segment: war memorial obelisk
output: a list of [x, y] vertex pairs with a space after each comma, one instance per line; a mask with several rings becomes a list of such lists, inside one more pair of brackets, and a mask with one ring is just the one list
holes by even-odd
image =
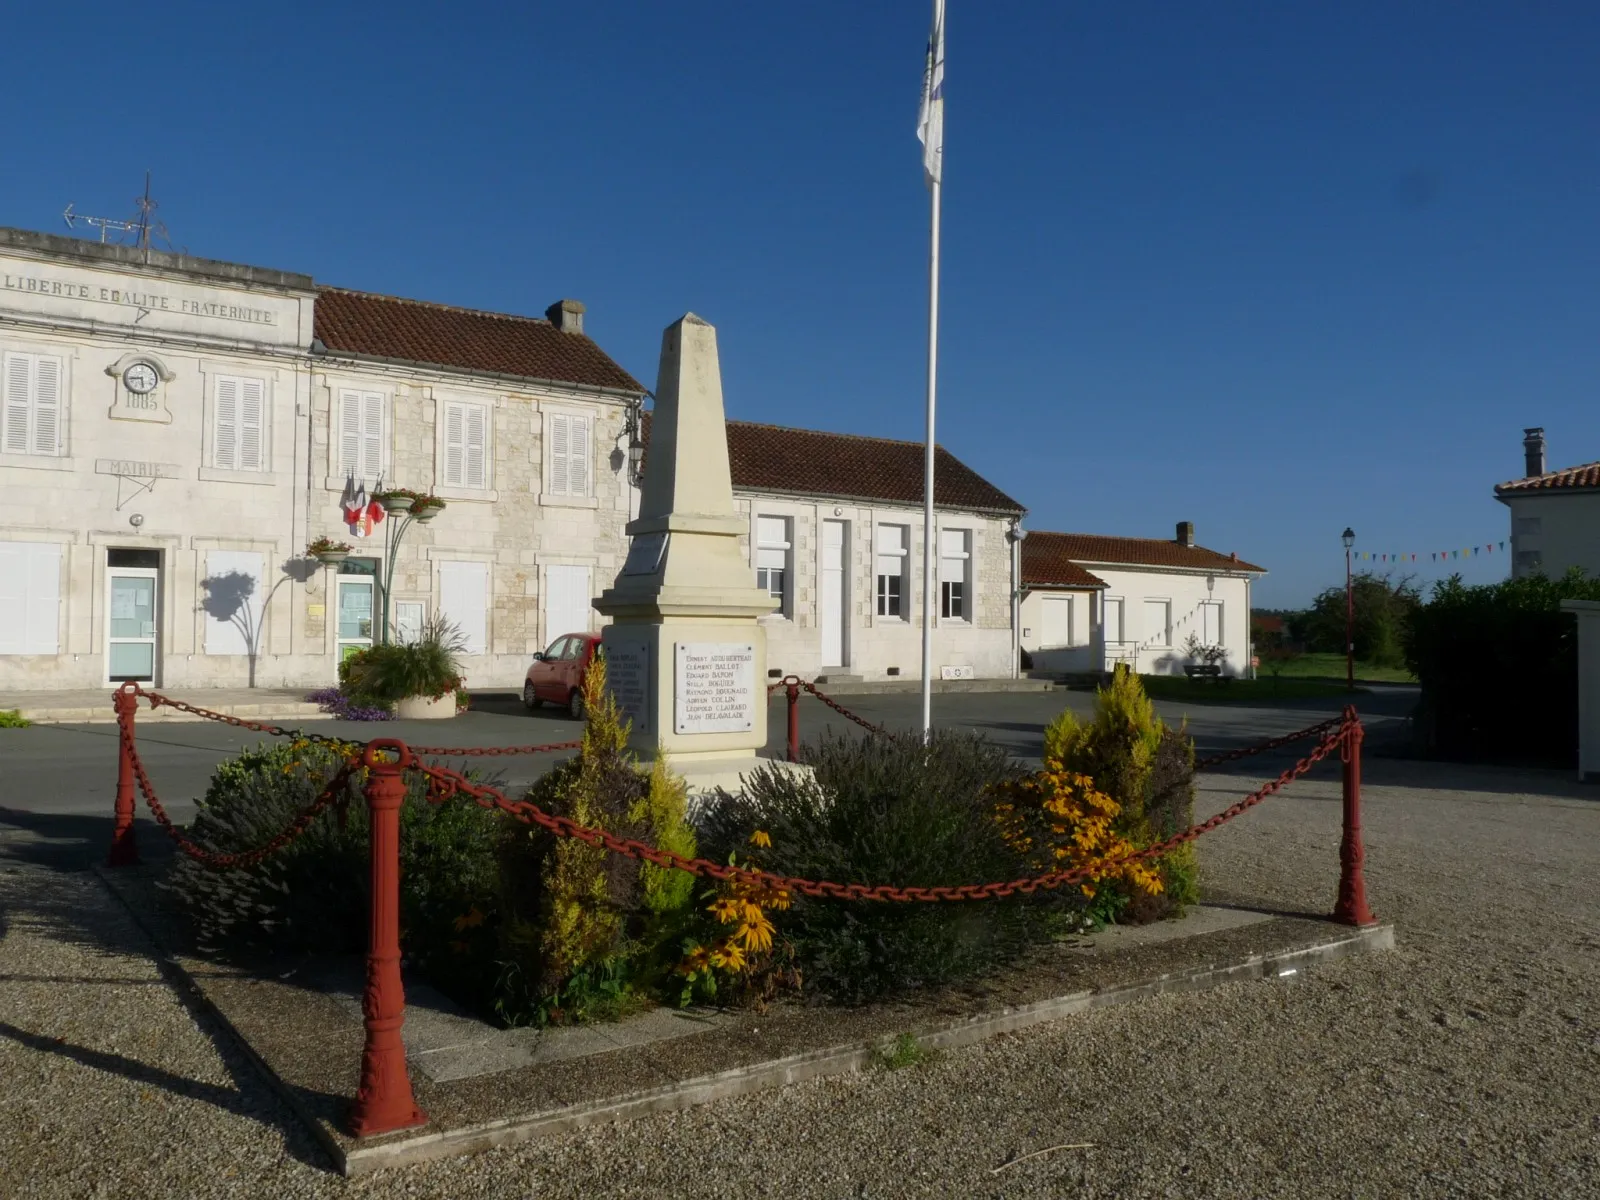
[[691, 312], [664, 330], [648, 456], [637, 518], [625, 527], [632, 540], [625, 564], [611, 587], [594, 601], [595, 608], [612, 619], [602, 634], [610, 689], [632, 723], [630, 747], [647, 758], [664, 752], [673, 771], [686, 779], [693, 794], [721, 787], [738, 790], [740, 777], [767, 760], [756, 757], [767, 741], [766, 635], [757, 618], [775, 609], [774, 597], [758, 586], [738, 543], [749, 522], [737, 515], [733, 500], [715, 328]]

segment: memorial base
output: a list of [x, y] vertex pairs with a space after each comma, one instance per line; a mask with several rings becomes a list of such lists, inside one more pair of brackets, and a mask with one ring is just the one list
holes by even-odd
[[[768, 767], [810, 778], [813, 773], [809, 766], [761, 756], [700, 756], [668, 754], [667, 765], [672, 774], [684, 780], [688, 795], [688, 805], [691, 816], [699, 812], [718, 789], [735, 795], [744, 791], [744, 779], [759, 768]], [[641, 765], [648, 771], [655, 757], [641, 758]]]

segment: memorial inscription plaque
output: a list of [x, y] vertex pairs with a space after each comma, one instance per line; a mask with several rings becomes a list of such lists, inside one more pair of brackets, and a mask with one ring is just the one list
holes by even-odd
[[647, 647], [634, 645], [622, 645], [606, 648], [607, 686], [626, 718], [631, 721], [635, 730], [647, 728], [650, 723], [649, 673], [650, 655]]
[[748, 732], [754, 727], [756, 696], [755, 661], [754, 645], [747, 643], [680, 643], [675, 643], [674, 732], [678, 734]]

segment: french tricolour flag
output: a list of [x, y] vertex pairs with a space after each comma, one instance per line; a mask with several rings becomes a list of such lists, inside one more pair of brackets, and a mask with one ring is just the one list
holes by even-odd
[[945, 0], [934, 0], [933, 23], [928, 45], [917, 131], [917, 135], [923, 146], [923, 160], [926, 180], [930, 185], [942, 182], [943, 124], [943, 95], [945, 44], [944, 32]]

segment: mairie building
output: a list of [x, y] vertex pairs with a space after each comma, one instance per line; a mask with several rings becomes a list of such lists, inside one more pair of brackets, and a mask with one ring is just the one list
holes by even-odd
[[[177, 694], [210, 687], [321, 687], [335, 682], [340, 658], [382, 636], [384, 579], [393, 638], [409, 638], [432, 616], [450, 619], [465, 635], [468, 686], [518, 688], [533, 654], [564, 635], [600, 628], [592, 603], [623, 563], [648, 432], [647, 390], [585, 333], [583, 304], [559, 300], [541, 319], [478, 311], [321, 285], [299, 274], [0, 227], [0, 702], [11, 692], [97, 688], [138, 680]], [[923, 541], [921, 444], [731, 421], [727, 429], [736, 503], [750, 524], [743, 545], [757, 583], [772, 593], [768, 664], [783, 675], [919, 679]], [[1017, 673], [1021, 506], [942, 448], [937, 461], [933, 674], [942, 677], [1011, 677]], [[354, 496], [396, 486], [444, 498], [443, 512], [407, 528], [391, 564], [385, 554], [395, 520], [351, 520]], [[325, 567], [305, 550], [321, 537], [352, 545], [344, 563]]]

